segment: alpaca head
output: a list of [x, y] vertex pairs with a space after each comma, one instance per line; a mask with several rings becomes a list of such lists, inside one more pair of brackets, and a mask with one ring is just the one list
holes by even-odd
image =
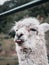
[[40, 39], [40, 34], [41, 36], [44, 35], [45, 32], [49, 30], [49, 24], [48, 23], [44, 23], [40, 24], [40, 22], [35, 18], [33, 18], [29, 17], [31, 18], [26, 18], [22, 20], [18, 21], [12, 29], [13, 31], [14, 29], [15, 33], [14, 36], [15, 34], [14, 39], [15, 43], [20, 47], [25, 48], [30, 48], [34, 47], [37, 42], [37, 39]]

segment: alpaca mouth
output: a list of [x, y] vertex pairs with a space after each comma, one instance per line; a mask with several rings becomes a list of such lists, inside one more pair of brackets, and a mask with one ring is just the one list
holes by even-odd
[[25, 41], [23, 40], [16, 40], [15, 42], [19, 44], [20, 45]]

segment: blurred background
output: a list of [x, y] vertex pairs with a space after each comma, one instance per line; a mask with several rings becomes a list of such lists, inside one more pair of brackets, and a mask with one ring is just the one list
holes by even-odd
[[[8, 34], [9, 32], [12, 27], [13, 25], [14, 27], [15, 21], [18, 21], [23, 18], [31, 16], [31, 17], [35, 17], [40, 20], [41, 23], [46, 22], [48, 22], [49, 24], [49, 2], [45, 2], [47, 3], [44, 3], [40, 5], [27, 9], [19, 12], [13, 13], [13, 14], [6, 17], [3, 18], [5, 19], [0, 20], [0, 65], [18, 65], [18, 61], [17, 54], [15, 50], [15, 45], [13, 39], [14, 38], [11, 38]], [[4, 12], [8, 10], [21, 5], [30, 1], [32, 0], [6, 0], [4, 1], [5, 2], [1, 1], [0, 6], [0, 13]], [[47, 32], [46, 33], [45, 39], [47, 40], [46, 47], [47, 45], [47, 55], [49, 60], [49, 31]]]

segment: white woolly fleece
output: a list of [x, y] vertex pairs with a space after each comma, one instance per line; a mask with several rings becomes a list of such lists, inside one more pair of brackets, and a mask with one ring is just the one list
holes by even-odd
[[47, 23], [40, 24], [40, 22], [35, 18], [34, 18], [28, 17], [30, 18], [26, 18], [22, 20], [18, 21], [12, 29], [15, 30], [16, 34], [15, 35], [14, 41], [17, 40], [18, 40], [18, 36], [16, 35], [24, 34], [19, 38], [25, 42], [21, 43], [23, 44], [19, 46], [18, 43], [15, 43], [16, 47], [16, 49], [18, 57], [19, 65], [48, 65], [47, 53], [46, 46], [46, 42], [44, 34], [45, 36], [45, 31], [46, 33], [49, 29], [49, 24]]

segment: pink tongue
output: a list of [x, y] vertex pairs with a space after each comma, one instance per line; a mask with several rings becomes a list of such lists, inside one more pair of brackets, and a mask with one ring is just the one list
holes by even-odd
[[22, 41], [21, 40], [17, 40], [15, 41], [19, 44], [21, 44]]

